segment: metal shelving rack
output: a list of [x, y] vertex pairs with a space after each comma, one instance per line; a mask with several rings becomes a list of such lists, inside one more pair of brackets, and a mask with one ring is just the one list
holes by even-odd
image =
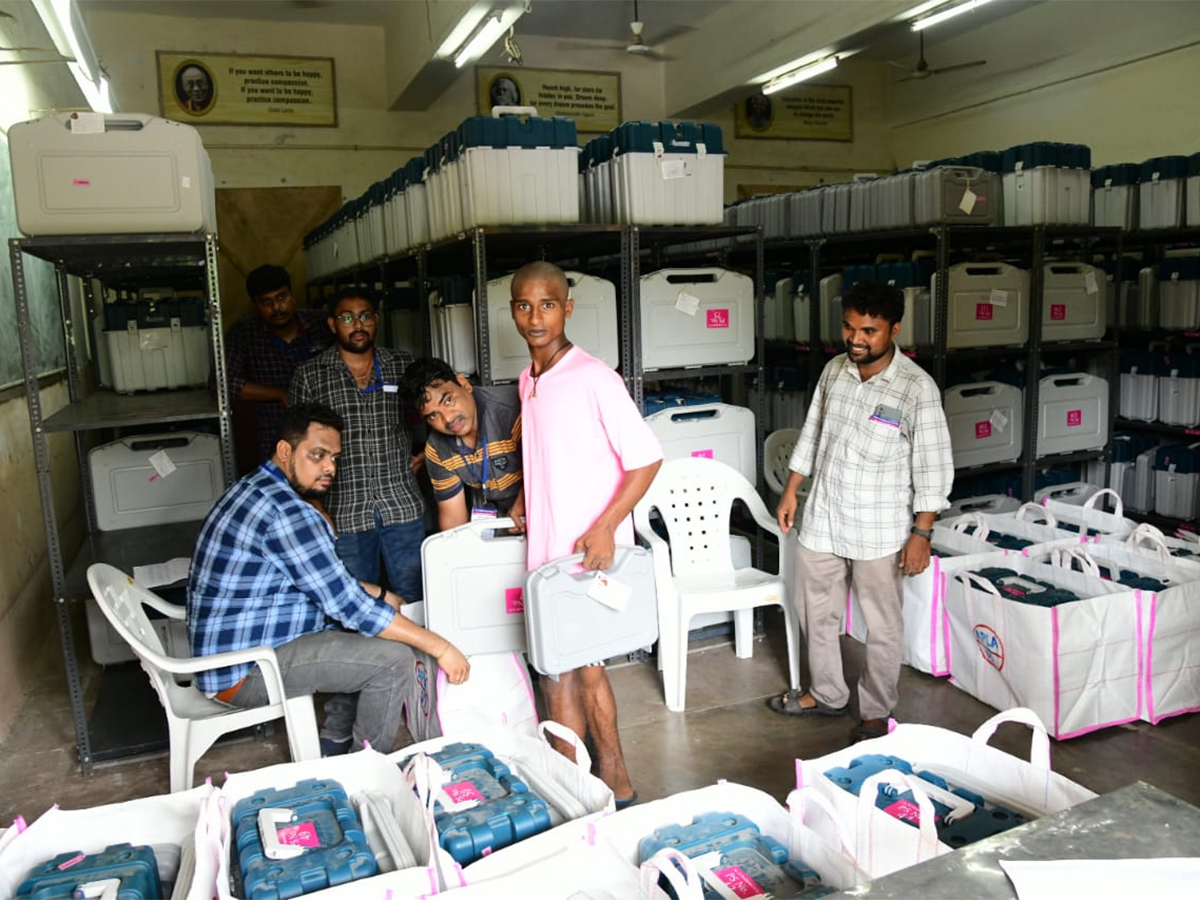
[[[1045, 342], [1041, 339], [1043, 266], [1049, 256], [1070, 254], [1088, 261], [1099, 246], [1112, 244], [1119, 260], [1122, 250], [1120, 229], [1073, 226], [1035, 226], [1029, 227], [940, 225], [931, 227], [867, 233], [857, 233], [802, 240], [767, 240], [762, 251], [768, 265], [789, 265], [809, 271], [810, 344], [794, 346], [807, 359], [810, 383], [815, 382], [829, 357], [841, 351], [838, 347], [824, 346], [816, 338], [820, 333], [820, 283], [823, 267], [832, 271], [843, 265], [891, 252], [932, 251], [938, 276], [936, 292], [930, 297], [934, 344], [903, 352], [930, 370], [939, 388], [946, 388], [948, 364], [968, 356], [974, 359], [1024, 356], [1027, 373], [1038, 373], [1044, 354], [1068, 352], [1106, 353], [1110, 398], [1109, 431], [1111, 436], [1118, 397], [1117, 352], [1120, 334], [1114, 329], [1100, 341]], [[958, 260], [979, 252], [1020, 257], [1030, 272], [1029, 339], [1024, 347], [947, 348], [948, 268]], [[958, 469], [956, 475], [973, 476], [1019, 470], [1022, 476], [1022, 496], [1032, 500], [1038, 467], [1101, 460], [1110, 463], [1111, 445], [1102, 450], [1036, 457], [1039, 405], [1038, 378], [1028, 374], [1024, 398], [1024, 444], [1019, 461]]]
[[[234, 461], [220, 310], [216, 236], [199, 234], [142, 234], [10, 238], [9, 252], [26, 393], [55, 604], [81, 770], [90, 772], [95, 762], [147, 749], [139, 745], [98, 746], [93, 740], [96, 723], [87, 720], [71, 615], [71, 602], [91, 599], [85, 572], [93, 562], [108, 562], [129, 573], [134, 566], [155, 563], [177, 556], [191, 556], [200, 522], [102, 532], [96, 528], [95, 500], [87, 460], [88, 436], [100, 430], [186, 421], [217, 420], [221, 444], [223, 472], [226, 486], [234, 480]], [[103, 299], [96, 291], [96, 281], [108, 289], [127, 290], [143, 286], [171, 286], [204, 290], [217, 390], [215, 397], [206, 389], [120, 395], [101, 389], [85, 392], [76, 347], [80, 323], [74, 322], [67, 277], [82, 278], [88, 319], [82, 326], [90, 330]], [[25, 254], [53, 263], [56, 269], [70, 403], [54, 415], [44, 417], [38, 387], [38, 367], [24, 271]], [[89, 534], [73, 559], [63, 559], [50, 463], [49, 434], [66, 432], [74, 436]]]

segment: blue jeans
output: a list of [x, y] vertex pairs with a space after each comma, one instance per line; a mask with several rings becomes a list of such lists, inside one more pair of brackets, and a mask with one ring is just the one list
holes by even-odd
[[386, 567], [388, 587], [410, 603], [421, 601], [423, 593], [421, 566], [421, 545], [425, 536], [425, 527], [423, 518], [383, 527], [380, 513], [377, 508], [374, 513], [375, 529], [363, 532], [340, 532], [336, 544], [336, 551], [352, 576], [370, 583], [381, 584], [381, 556]]

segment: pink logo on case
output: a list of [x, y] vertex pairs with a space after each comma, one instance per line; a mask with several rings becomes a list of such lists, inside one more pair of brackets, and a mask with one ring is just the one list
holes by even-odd
[[919, 809], [916, 803], [905, 799], [900, 799], [884, 808], [884, 811], [895, 818], [915, 824], [919, 824], [920, 820]]
[[506, 613], [510, 615], [523, 614], [524, 610], [523, 595], [523, 590], [520, 586], [513, 588], [509, 588], [505, 590], [505, 601]]
[[714, 459], [713, 449], [705, 449], [691, 452], [691, 456], [701, 458]]
[[91, 184], [90, 180], [86, 179], [77, 179], [72, 179], [73, 186], [90, 186]]
[[989, 321], [993, 319], [993, 304], [989, 303], [977, 303], [975, 316], [976, 320], [987, 320]]
[[320, 846], [314, 823], [310, 821], [277, 829], [277, 837], [280, 844], [284, 845], [311, 848]]
[[730, 328], [730, 318], [728, 309], [711, 309], [706, 311], [706, 324], [707, 328]]
[[1051, 319], [1060, 321], [1066, 319], [1066, 304], [1051, 304]]
[[456, 804], [471, 801], [475, 801], [484, 802], [485, 798], [473, 784], [469, 782], [452, 782], [445, 785], [443, 789], [447, 796]]
[[982, 421], [975, 424], [975, 438], [980, 439], [989, 438], [992, 433], [992, 426], [990, 421]]
[[722, 882], [729, 887], [737, 897], [742, 898], [760, 897], [764, 895], [764, 891], [754, 880], [751, 876], [738, 866], [730, 866], [724, 869], [714, 870], [713, 874]]
[[1067, 426], [1070, 427], [1080, 426], [1082, 423], [1082, 410], [1071, 410], [1067, 412]]

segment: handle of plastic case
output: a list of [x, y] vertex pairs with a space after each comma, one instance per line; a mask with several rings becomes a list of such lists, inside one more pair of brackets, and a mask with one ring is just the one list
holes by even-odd
[[1094, 509], [1102, 496], [1107, 495], [1111, 495], [1114, 499], [1114, 509], [1113, 514], [1119, 518], [1123, 518], [1124, 509], [1122, 500], [1118, 492], [1110, 488], [1103, 488], [1095, 493], [1085, 501], [1084, 508], [1089, 509]]
[[716, 281], [727, 271], [718, 267], [699, 267], [697, 268], [667, 268], [659, 270], [652, 274], [663, 277], [670, 284], [703, 283], [711, 283]]
[[505, 115], [513, 115], [537, 117], [538, 115], [536, 108], [531, 106], [493, 106], [491, 112], [493, 117], [501, 117]]
[[670, 418], [672, 422], [694, 421], [696, 420], [717, 418], [722, 415], [722, 410], [714, 406], [707, 407], [679, 408], [671, 413]]
[[282, 844], [278, 838], [277, 826], [291, 821], [293, 815], [291, 809], [279, 808], [264, 808], [259, 811], [257, 818], [258, 830], [264, 854], [270, 860], [284, 860], [298, 857], [304, 853], [304, 848], [299, 846]]
[[1048, 266], [1052, 274], [1075, 274], [1083, 271], [1083, 266], [1079, 264], [1052, 264]]
[[950, 390], [963, 397], [969, 397], [996, 394], [1001, 386], [995, 382], [983, 382], [975, 384], [959, 386]]
[[171, 438], [160, 438], [148, 440], [132, 440], [128, 442], [129, 449], [136, 451], [151, 450], [187, 447], [191, 441], [185, 437], [173, 437]]
[[988, 743], [1000, 724], [1011, 722], [1025, 724], [1033, 731], [1029, 761], [1034, 767], [1046, 771], [1050, 771], [1050, 742], [1044, 723], [1033, 710], [1023, 707], [1015, 707], [996, 714], [980, 725], [972, 735], [972, 741], [982, 744]]
[[78, 900], [117, 900], [122, 882], [119, 878], [108, 878], [82, 883], [76, 886], [73, 892], [72, 896]]

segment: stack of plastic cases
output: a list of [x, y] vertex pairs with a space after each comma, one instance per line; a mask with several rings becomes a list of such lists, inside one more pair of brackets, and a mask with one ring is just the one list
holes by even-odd
[[764, 338], [768, 340], [791, 341], [795, 340], [795, 330], [793, 321], [795, 292], [792, 278], [768, 274], [764, 288], [765, 292], [764, 325]]
[[827, 235], [848, 233], [850, 224], [850, 213], [852, 185], [847, 182], [827, 186], [822, 205], [822, 225], [821, 232]]
[[1039, 385], [1040, 404], [1036, 454], [1040, 457], [1056, 454], [1101, 449], [1108, 443], [1108, 409], [1109, 393], [1107, 380], [1085, 373], [1068, 373], [1041, 378]]
[[1045, 341], [1068, 340], [1093, 340], [1103, 338], [1107, 325], [1107, 297], [1104, 290], [1105, 278], [1103, 271], [1093, 266], [1074, 262], [1051, 262], [1043, 266], [1043, 309], [1042, 334]]
[[445, 810], [439, 800], [434, 816], [441, 846], [461, 865], [467, 865], [490, 853], [549, 829], [552, 825], [550, 809], [544, 801], [530, 791], [525, 783], [514, 775], [509, 767], [484, 746], [474, 743], [453, 743], [430, 755], [449, 775], [450, 781], [443, 786], [443, 792], [461, 808]]
[[[32, 869], [17, 887], [16, 900], [53, 900], [57, 898], [88, 897], [109, 897], [121, 900], [151, 900], [171, 895], [171, 884], [162, 884], [154, 851], [148, 846], [135, 846], [126, 843], [109, 846], [99, 853], [85, 855], [77, 851], [65, 852]], [[115, 891], [102, 893], [110, 880], [118, 883]]]
[[359, 223], [360, 261], [366, 263], [371, 262], [385, 255], [386, 249], [384, 220], [386, 184], [381, 181], [372, 184], [358, 200], [359, 208]]
[[1156, 452], [1155, 469], [1154, 511], [1159, 515], [1190, 520], [1196, 518], [1198, 492], [1200, 488], [1200, 443], [1186, 444], [1170, 444], [1159, 447]]
[[[787, 849], [772, 837], [762, 834], [758, 826], [748, 818], [736, 813], [715, 811], [696, 815], [688, 826], [674, 823], [656, 828], [652, 834], [641, 839], [638, 846], [638, 864], [642, 864], [661, 850], [670, 849], [692, 858], [701, 858], [713, 853], [720, 855], [711, 868], [718, 878], [730, 885], [733, 896], [799, 897], [808, 900], [834, 893], [834, 889], [822, 884], [818, 873], [799, 860], [789, 860]], [[706, 886], [704, 896], [708, 898], [721, 896]]]
[[1164, 424], [1194, 427], [1200, 424], [1200, 353], [1177, 353], [1173, 352], [1164, 356], [1158, 372], [1158, 387], [1159, 391], [1158, 420]]
[[[849, 766], [832, 768], [824, 773], [832, 782], [857, 797], [866, 779], [883, 771], [891, 770], [923, 780], [928, 788], [946, 791], [972, 803], [976, 808], [975, 812], [953, 822], [945, 821], [950, 809], [946, 803], [931, 797], [939, 841], [955, 849], [1004, 831], [1026, 822], [1022, 815], [1005, 807], [991, 804], [982, 796], [970, 790], [954, 787], [938, 774], [922, 771], [914, 772], [908, 760], [879, 754], [867, 754], [853, 759]], [[912, 824], [920, 822], [911, 790], [899, 794], [890, 785], [879, 785], [875, 805], [894, 817]]]
[[643, 408], [643, 415], [647, 418], [664, 410], [687, 406], [706, 405], [723, 402], [722, 396], [716, 393], [692, 391], [673, 391], [648, 392], [644, 395]]
[[[1123, 329], [1132, 329], [1137, 330], [1140, 313], [1141, 288], [1139, 273], [1142, 267], [1140, 261], [1131, 257], [1124, 257], [1120, 264], [1120, 282], [1117, 281], [1118, 265], [1116, 259], [1107, 259], [1097, 264], [1104, 273], [1106, 284], [1106, 318], [1110, 325], [1118, 325]], [[1157, 318], [1151, 319], [1147, 317], [1146, 322], [1154, 322]]]
[[1158, 325], [1169, 330], [1192, 330], [1200, 327], [1200, 257], [1170, 257], [1161, 262], [1158, 273]]
[[855, 233], [875, 229], [876, 207], [877, 203], [876, 192], [877, 179], [864, 179], [857, 179], [850, 184], [849, 201], [849, 212], [848, 231]]
[[406, 172], [402, 167], [395, 170], [385, 181], [384, 210], [384, 236], [385, 252], [390, 255], [406, 251], [410, 246], [407, 211], [406, 184]]
[[143, 113], [104, 114], [102, 130], [75, 130], [83, 120], [71, 113], [59, 113], [11, 125], [8, 136], [17, 224], [26, 235], [159, 233], [164, 232], [216, 232], [215, 184], [209, 158], [196, 128]]
[[410, 159], [404, 166], [405, 176], [405, 211], [408, 223], [409, 247], [415, 247], [428, 243], [430, 239], [428, 204], [427, 196], [428, 190], [424, 180], [425, 162], [423, 157], [419, 156]]
[[357, 226], [358, 226], [358, 200], [351, 200], [344, 205], [336, 221], [333, 236], [333, 254], [335, 262], [335, 269], [339, 271], [359, 265]]
[[711, 123], [637, 121], [620, 124], [613, 132], [613, 190], [616, 219], [621, 223], [647, 225], [686, 225], [720, 224], [723, 216], [724, 166], [725, 157], [721, 128]]
[[430, 293], [428, 300], [430, 318], [433, 356], [446, 360], [459, 373], [470, 375], [477, 373], [477, 357], [475, 343], [472, 280], [469, 276], [450, 276], [440, 280], [439, 289]]
[[461, 232], [464, 226], [461, 181], [459, 174], [461, 149], [459, 135], [455, 132], [450, 132], [425, 151], [427, 193], [426, 197], [429, 210], [431, 240], [438, 240]]
[[1023, 418], [1023, 393], [1019, 388], [997, 382], [981, 382], [948, 387], [944, 392], [944, 407], [951, 440], [954, 468], [961, 468], [992, 463], [1015, 461], [1021, 455]]
[[838, 345], [842, 344], [841, 333], [842, 316], [841, 299], [843, 288], [843, 273], [836, 273], [822, 278], [819, 283], [820, 323], [821, 329], [819, 337], [822, 342], [831, 345]]
[[914, 194], [914, 220], [916, 225], [945, 224], [991, 225], [997, 223], [1001, 199], [1000, 183], [997, 175], [978, 167], [939, 164], [915, 175]]
[[[947, 302], [947, 348], [1023, 345], [1027, 341], [1029, 332], [1029, 292], [1030, 280], [1028, 271], [1003, 263], [968, 263], [955, 264], [948, 269]], [[936, 273], [931, 288], [931, 294], [937, 295]]]
[[743, 364], [753, 358], [755, 350], [755, 290], [753, 280], [743, 274], [720, 268], [672, 269], [659, 270], [642, 276], [640, 284], [641, 348], [644, 368], [648, 370], [701, 365]]
[[1147, 512], [1153, 510], [1153, 477], [1143, 477], [1139, 480], [1139, 464], [1149, 451], [1148, 469], [1152, 470], [1157, 443], [1153, 435], [1142, 433], [1125, 433], [1114, 435], [1112, 446], [1112, 460], [1109, 470], [1108, 486], [1119, 494], [1125, 507], [1138, 512]]
[[794, 329], [794, 339], [799, 343], [809, 343], [813, 337], [811, 333], [811, 313], [810, 272], [806, 270], [801, 270], [793, 273], [791, 277], [791, 284], [793, 295], [793, 307], [792, 318]]
[[1119, 415], [1124, 418], [1146, 421], [1154, 421], [1158, 418], [1159, 400], [1158, 377], [1161, 360], [1159, 355], [1149, 351], [1122, 350], [1120, 354]]
[[102, 381], [119, 394], [205, 385], [208, 381], [210, 366], [204, 301], [198, 297], [175, 300], [105, 303], [98, 317], [96, 332], [99, 339], [102, 326], [103, 341], [97, 352]]
[[905, 301], [901, 331], [897, 338], [897, 345], [908, 350], [932, 344], [932, 324], [930, 292], [929, 288], [932, 276], [932, 267], [916, 261], [881, 263], [875, 267], [874, 279], [898, 288], [902, 291]]
[[1157, 445], [1138, 454], [1134, 468], [1134, 476], [1132, 493], [1127, 505], [1130, 509], [1146, 512], [1153, 510], [1155, 501], [1156, 478], [1155, 465], [1157, 454]]
[[793, 196], [792, 209], [791, 233], [793, 237], [808, 237], [822, 234], [822, 209], [826, 194], [826, 189], [821, 187], [799, 192]]
[[754, 412], [747, 408], [721, 403], [713, 403], [708, 405], [669, 409], [647, 417], [648, 424], [660, 442], [666, 459], [697, 457], [715, 459], [736, 469], [752, 484], [757, 482], [757, 458], [754, 439], [755, 427]]
[[458, 176], [462, 207], [462, 225], [467, 228], [495, 225], [563, 223], [580, 222], [578, 179], [580, 149], [577, 145], [576, 122], [568, 118], [506, 115], [502, 116], [476, 116], [466, 119], [457, 129]]
[[[307, 779], [290, 788], [266, 790], [237, 802], [230, 816], [237, 858], [236, 865], [230, 864], [242, 876], [243, 896], [251, 900], [282, 900], [376, 875], [379, 869], [358, 817], [344, 790], [336, 781]], [[272, 824], [277, 834], [263, 836], [260, 825], [260, 810], [290, 812], [290, 817]], [[303, 848], [303, 852], [291, 858], [271, 858], [270, 847], [274, 844]]]
[[1010, 226], [1024, 226], [1044, 224], [1089, 224], [1091, 216], [1091, 149], [1083, 145], [1036, 142], [1009, 148], [1002, 153], [1002, 177], [1004, 224]]
[[1133, 163], [1121, 163], [1093, 169], [1091, 178], [1093, 209], [1093, 224], [1098, 227], [1118, 227], [1128, 231], [1134, 231], [1139, 225], [1139, 184], [1140, 166]]
[[1200, 226], [1200, 151], [1188, 157], [1187, 174], [1185, 189], [1186, 194], [1185, 209], [1185, 216], [1186, 224], [1193, 227]]
[[1177, 228], [1182, 225], [1185, 206], [1185, 190], [1190, 158], [1183, 156], [1165, 156], [1146, 160], [1141, 164], [1139, 174], [1139, 224], [1142, 229], [1156, 229]]
[[889, 176], [874, 183], [880, 199], [877, 210], [874, 227], [880, 229], [902, 229], [912, 227], [916, 222], [916, 216], [914, 190], [921, 174], [915, 170], [908, 170]]

